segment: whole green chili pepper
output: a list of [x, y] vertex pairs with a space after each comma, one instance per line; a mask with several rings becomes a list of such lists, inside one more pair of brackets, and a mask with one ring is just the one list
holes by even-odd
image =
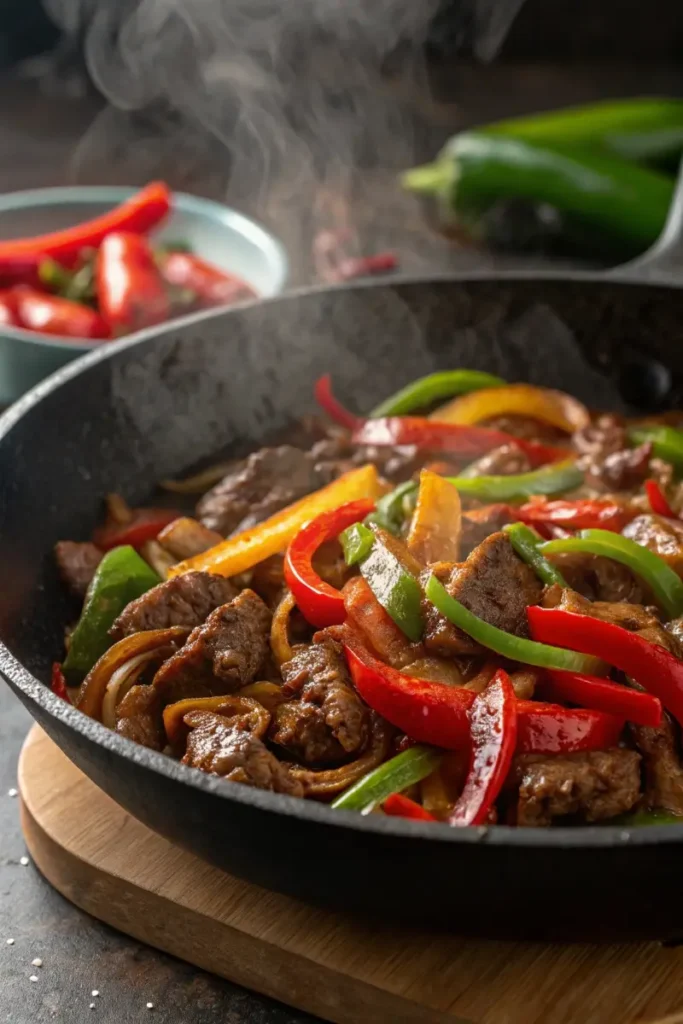
[[487, 372], [472, 370], [452, 370], [433, 373], [412, 382], [378, 405], [369, 415], [373, 418], [402, 415], [427, 407], [439, 400], [480, 389], [501, 386], [507, 383], [501, 378]]
[[651, 426], [644, 425], [628, 429], [629, 440], [636, 445], [651, 442], [653, 446], [653, 451], [656, 456], [675, 465], [678, 469], [683, 469], [683, 432], [672, 427], [655, 425]]
[[580, 219], [583, 223], [621, 247], [623, 253], [641, 253], [661, 235], [673, 194], [673, 180], [668, 176], [603, 152], [547, 145], [539, 146], [515, 138], [471, 132], [456, 136], [444, 149], [435, 164], [407, 171], [402, 180], [406, 189], [440, 198], [464, 227], [476, 230], [483, 213], [501, 200], [521, 200], [548, 204], [566, 215]]
[[367, 812], [393, 794], [402, 791], [425, 778], [438, 768], [442, 755], [431, 747], [416, 745], [404, 751], [366, 775], [335, 799], [331, 806], [336, 809], [363, 811]]
[[368, 555], [375, 541], [375, 536], [371, 530], [362, 523], [356, 523], [345, 529], [340, 535], [338, 539], [342, 547], [346, 564], [351, 566], [356, 564]]
[[421, 605], [422, 599], [422, 590], [416, 578], [405, 567], [394, 552], [387, 547], [380, 536], [376, 536], [369, 553], [360, 563], [360, 571], [378, 601], [393, 620], [411, 641], [418, 642], [422, 636], [424, 625]]
[[600, 673], [601, 663], [597, 658], [519, 637], [508, 633], [488, 623], [471, 612], [449, 594], [435, 576], [431, 574], [425, 589], [426, 596], [445, 617], [483, 646], [511, 660], [525, 664], [595, 675]]
[[553, 495], [571, 491], [583, 482], [583, 475], [573, 460], [547, 465], [529, 473], [504, 476], [488, 476], [472, 477], [460, 476], [447, 478], [459, 491], [487, 501], [496, 502], [503, 502], [527, 499], [535, 495]]
[[564, 538], [543, 543], [539, 548], [544, 554], [574, 552], [584, 552], [610, 558], [626, 566], [643, 579], [652, 591], [658, 603], [671, 620], [683, 615], [683, 582], [664, 560], [647, 548], [628, 538], [612, 532], [598, 529], [581, 530], [578, 537]]
[[508, 535], [512, 546], [521, 559], [533, 568], [540, 580], [547, 585], [558, 584], [564, 588], [568, 586], [560, 572], [546, 559], [539, 549], [542, 539], [535, 531], [524, 523], [519, 522], [504, 526], [503, 529]]
[[407, 504], [416, 500], [418, 485], [416, 481], [411, 480], [400, 484], [391, 492], [385, 495], [377, 501], [375, 510], [366, 519], [366, 523], [377, 525], [396, 535], [400, 533], [401, 528], [410, 511]]
[[69, 650], [62, 666], [64, 673], [71, 685], [81, 681], [99, 658], [112, 644], [108, 631], [126, 605], [159, 583], [161, 579], [131, 546], [122, 546], [110, 550], [103, 558], [88, 589], [80, 619], [70, 638]]
[[658, 163], [680, 155], [683, 150], [683, 103], [682, 99], [640, 97], [618, 100], [609, 100], [526, 116], [512, 118], [482, 126], [476, 131], [497, 136], [508, 136], [537, 145], [556, 145], [602, 149], [628, 160]]

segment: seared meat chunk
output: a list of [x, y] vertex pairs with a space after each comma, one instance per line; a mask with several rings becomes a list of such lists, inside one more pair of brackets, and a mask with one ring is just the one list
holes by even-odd
[[468, 466], [467, 476], [502, 475], [510, 475], [524, 473], [530, 471], [533, 467], [527, 455], [519, 448], [511, 444], [507, 444], [494, 449]]
[[623, 602], [641, 604], [645, 600], [643, 587], [640, 582], [627, 567], [609, 558], [577, 552], [551, 556], [553, 563], [561, 573], [571, 588], [589, 600], [612, 603]]
[[[445, 589], [479, 618], [507, 632], [528, 637], [527, 606], [537, 604], [542, 594], [542, 587], [534, 571], [516, 555], [506, 535], [501, 532], [491, 535], [474, 550], [463, 564], [454, 565]], [[426, 618], [425, 645], [429, 650], [442, 655], [478, 653], [480, 646], [463, 632], [446, 621], [425, 601]]]
[[517, 414], [502, 414], [482, 420], [480, 425], [507, 433], [520, 438], [550, 444], [560, 443], [566, 440], [566, 434], [558, 428], [530, 417]]
[[298, 760], [311, 765], [339, 762], [362, 750], [366, 744], [369, 732], [369, 712], [352, 687], [341, 645], [328, 636], [310, 645], [299, 647], [291, 660], [283, 665], [281, 669], [287, 695], [298, 693], [298, 699], [281, 704], [275, 709], [271, 735], [272, 741], [285, 747]]
[[683, 815], [683, 765], [681, 761], [680, 737], [678, 728], [666, 714], [659, 727], [647, 727], [630, 724], [630, 729], [636, 745], [642, 756], [645, 772], [645, 795], [648, 806]]
[[165, 733], [163, 725], [163, 707], [158, 690], [153, 685], [134, 685], [116, 707], [116, 732], [125, 737], [153, 750], [162, 750], [165, 744]]
[[597, 490], [608, 491], [622, 491], [638, 488], [649, 474], [649, 465], [651, 454], [651, 444], [646, 444], [634, 449], [629, 446], [625, 425], [620, 417], [609, 414], [602, 416], [593, 424], [574, 434], [573, 442], [580, 454], [579, 465], [584, 470], [586, 483]]
[[204, 526], [225, 536], [241, 531], [260, 522], [319, 487], [320, 483], [313, 461], [308, 453], [287, 444], [276, 447], [259, 449], [241, 462], [218, 484], [201, 498], [197, 506], [197, 514]]
[[214, 609], [232, 600], [237, 595], [237, 589], [231, 581], [223, 577], [205, 572], [190, 572], [172, 578], [158, 585], [129, 604], [115, 621], [109, 633], [116, 641], [137, 632], [179, 626], [195, 627], [203, 622]]
[[633, 750], [615, 749], [553, 757], [523, 756], [517, 759], [513, 770], [519, 779], [519, 793], [517, 807], [517, 825], [522, 827], [549, 826], [556, 819], [570, 816], [585, 822], [604, 820], [629, 811], [637, 803], [640, 793], [640, 755]]
[[631, 539], [652, 551], [666, 561], [679, 576], [683, 577], [683, 524], [654, 514], [644, 514], [632, 520], [622, 531], [623, 535]]
[[493, 533], [500, 531], [506, 525], [515, 521], [515, 517], [510, 507], [504, 504], [491, 504], [480, 508], [470, 510], [462, 514], [461, 539], [460, 537], [461, 557], [469, 555], [471, 551]]
[[228, 694], [252, 682], [263, 665], [269, 652], [269, 634], [272, 614], [262, 600], [251, 589], [245, 589], [231, 601], [215, 609], [204, 622], [193, 630], [184, 646], [161, 666], [154, 679], [154, 686], [166, 694], [166, 703], [187, 697]]
[[60, 575], [71, 591], [77, 596], [84, 597], [88, 587], [104, 554], [94, 543], [86, 542], [59, 541], [55, 546], [55, 556]]
[[185, 722], [191, 729], [182, 763], [206, 772], [221, 776], [228, 781], [237, 782], [257, 788], [299, 797], [303, 797], [303, 787], [264, 745], [260, 740], [248, 732], [231, 726], [221, 715], [204, 711], [193, 711], [185, 716]]

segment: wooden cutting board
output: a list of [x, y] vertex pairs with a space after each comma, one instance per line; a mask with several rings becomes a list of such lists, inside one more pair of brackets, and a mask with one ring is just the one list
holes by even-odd
[[[614, 946], [552, 945], [473, 940], [372, 925], [310, 907], [228, 876], [156, 835], [110, 800], [62, 754], [36, 725], [24, 744], [19, 767], [22, 821], [29, 852], [45, 877], [69, 900], [115, 928], [200, 967], [338, 1024], [625, 1024], [683, 1024], [683, 948], [665, 948], [655, 943]], [[568, 899], [572, 882], [566, 879]]]

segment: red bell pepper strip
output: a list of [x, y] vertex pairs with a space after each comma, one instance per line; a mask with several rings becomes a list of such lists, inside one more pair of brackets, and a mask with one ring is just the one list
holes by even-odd
[[647, 479], [644, 486], [649, 503], [653, 513], [669, 518], [677, 519], [678, 517], [671, 507], [661, 487], [657, 481], [653, 479]]
[[530, 525], [544, 524], [565, 527], [571, 530], [598, 528], [618, 532], [637, 515], [637, 511], [609, 500], [595, 499], [573, 501], [540, 499], [531, 501], [523, 505], [517, 510], [520, 520]]
[[429, 812], [418, 803], [401, 794], [395, 793], [388, 797], [383, 803], [382, 808], [387, 815], [401, 817], [415, 820], [436, 822], [438, 820]]
[[[373, 656], [355, 631], [345, 625], [341, 637], [354, 684], [360, 695], [370, 707], [415, 740], [446, 749], [466, 749], [470, 741], [469, 712], [476, 695], [467, 689], [410, 677], [386, 665]], [[542, 754], [569, 753], [607, 748], [617, 744], [623, 725], [623, 719], [596, 710], [568, 709], [557, 705], [532, 701], [517, 701], [517, 752]]]
[[352, 431], [361, 426], [364, 422], [363, 418], [356, 416], [344, 407], [333, 394], [330, 374], [326, 374], [316, 381], [314, 388], [314, 395], [317, 403], [330, 417], [335, 422], [347, 429]]
[[39, 291], [27, 285], [19, 285], [13, 289], [17, 320], [20, 326], [39, 333], [51, 335], [63, 336], [75, 339], [105, 339], [111, 337], [108, 325], [97, 311], [85, 305], [54, 295]]
[[228, 273], [191, 253], [176, 251], [163, 255], [160, 261], [161, 272], [165, 281], [175, 287], [188, 290], [196, 296], [197, 304], [202, 307], [210, 307], [230, 304], [256, 296], [254, 290], [237, 276]]
[[532, 637], [542, 642], [556, 644], [597, 656], [632, 676], [647, 691], [653, 693], [683, 726], [683, 663], [665, 649], [619, 626], [592, 617], [558, 609], [547, 609], [536, 606], [526, 608]]
[[96, 529], [93, 534], [93, 543], [104, 552], [116, 547], [128, 545], [137, 549], [147, 541], [155, 539], [162, 530], [172, 522], [178, 519], [180, 514], [177, 510], [145, 508], [134, 510], [132, 519], [128, 523], [118, 524], [107, 524]]
[[390, 251], [386, 251], [363, 257], [348, 257], [343, 259], [338, 263], [329, 280], [334, 281], [348, 281], [373, 275], [391, 272], [397, 268], [399, 264], [396, 254]]
[[477, 695], [470, 710], [471, 738], [470, 765], [464, 788], [448, 819], [449, 824], [455, 826], [479, 825], [485, 823], [509, 771], [517, 742], [517, 718], [515, 693], [508, 675], [501, 668], [483, 692]]
[[301, 612], [310, 623], [320, 628], [344, 622], [346, 615], [342, 593], [320, 578], [311, 563], [318, 548], [325, 542], [336, 538], [347, 527], [365, 518], [375, 508], [374, 501], [363, 499], [348, 503], [323, 513], [304, 526], [289, 544], [285, 557], [284, 572], [287, 584], [292, 593]]
[[581, 674], [549, 669], [545, 672], [551, 681], [542, 687], [552, 700], [568, 701], [581, 706], [607, 712], [614, 715], [623, 717], [637, 725], [656, 727], [661, 724], [662, 714], [662, 705], [659, 699], [651, 694], [600, 678]]
[[21, 326], [18, 316], [16, 298], [13, 289], [7, 289], [0, 292], [0, 324], [7, 326]]
[[[13, 275], [22, 264], [22, 260], [35, 260], [36, 271], [41, 258], [50, 257], [66, 266], [74, 266], [84, 248], [97, 248], [110, 232], [125, 231], [143, 234], [157, 226], [167, 215], [171, 207], [171, 195], [167, 186], [159, 181], [150, 184], [115, 209], [80, 225], [33, 238], [0, 241], [0, 279], [4, 274]], [[23, 264], [25, 268], [30, 266], [30, 262]]]
[[168, 318], [170, 313], [169, 297], [148, 241], [142, 236], [127, 232], [117, 232], [106, 236], [96, 256], [96, 288], [99, 307], [113, 334], [117, 336], [162, 322]]
[[70, 704], [72, 704], [68, 691], [60, 663], [54, 662], [52, 667], [50, 688], [55, 695], [63, 699]]

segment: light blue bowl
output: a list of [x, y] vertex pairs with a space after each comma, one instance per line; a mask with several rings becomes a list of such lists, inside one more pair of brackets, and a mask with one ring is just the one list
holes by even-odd
[[[225, 270], [240, 275], [261, 297], [274, 296], [283, 290], [288, 268], [286, 254], [280, 242], [250, 219], [216, 202], [174, 191], [172, 214], [161, 229], [152, 236], [159, 241], [182, 240], [188, 242], [196, 253]], [[58, 187], [10, 193], [0, 197], [0, 240], [29, 237], [60, 229], [93, 218], [119, 204], [136, 192], [133, 187]], [[34, 332], [2, 326], [0, 330], [0, 405], [9, 404], [34, 385], [64, 364], [101, 344], [43, 335]]]

